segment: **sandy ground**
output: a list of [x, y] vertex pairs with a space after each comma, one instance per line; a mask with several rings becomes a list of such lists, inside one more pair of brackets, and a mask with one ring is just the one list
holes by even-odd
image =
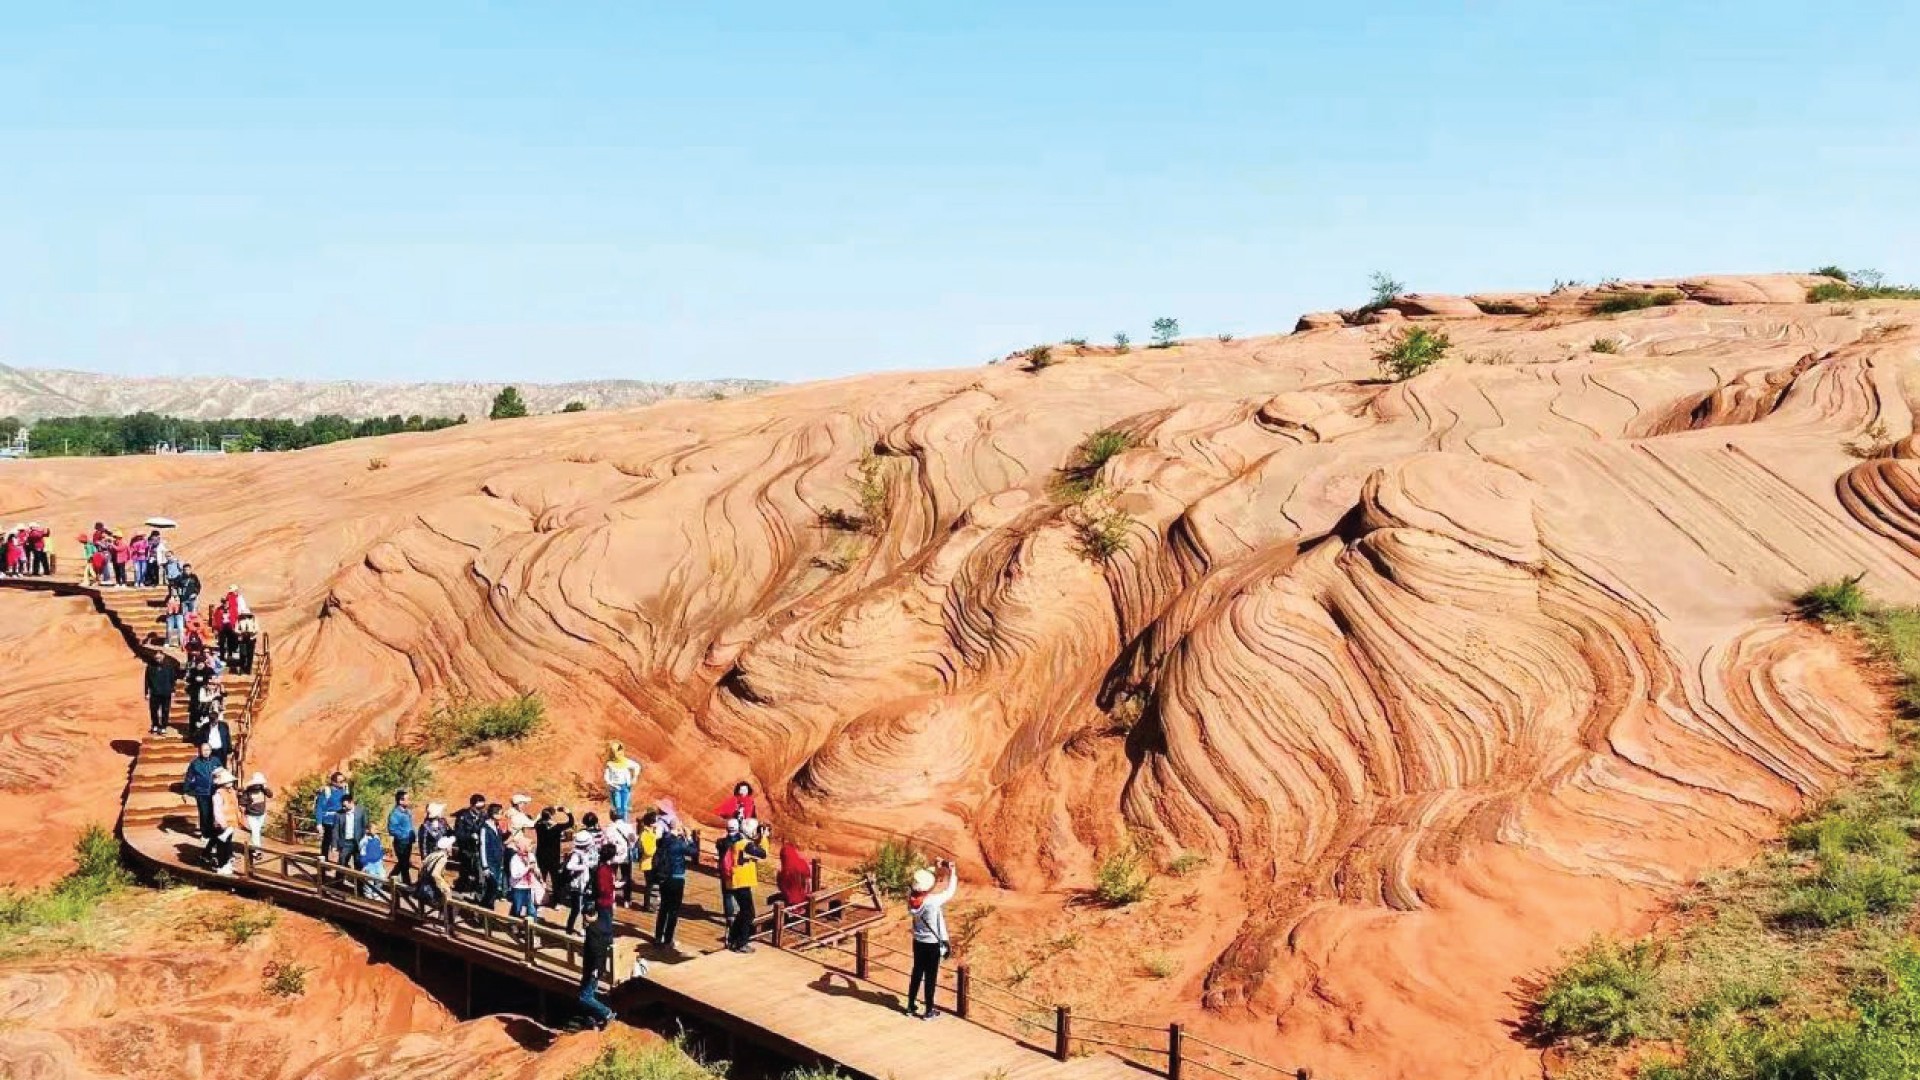
[[[1539, 1055], [1514, 1036], [1522, 984], [1593, 932], [1633, 932], [1701, 871], [1738, 860], [1885, 738], [1885, 708], [1839, 650], [1780, 614], [1808, 583], [1858, 572], [1885, 599], [1920, 601], [1920, 488], [1906, 375], [1920, 340], [1920, 304], [1805, 305], [1805, 279], [1786, 276], [1679, 281], [1685, 303], [1601, 318], [1579, 292], [1520, 298], [1538, 314], [1490, 317], [1461, 297], [1403, 305], [1452, 337], [1450, 362], [1409, 382], [1383, 383], [1372, 359], [1394, 322], [1128, 353], [1056, 345], [1053, 365], [876, 375], [716, 402], [678, 402], [235, 458], [33, 462], [8, 466], [0, 519], [39, 518], [69, 536], [84, 522], [170, 515], [212, 589], [244, 582], [276, 644], [275, 702], [258, 731], [261, 764], [279, 784], [419, 731], [421, 717], [447, 694], [542, 693], [554, 725], [526, 746], [439, 764], [435, 796], [525, 791], [542, 801], [591, 798], [603, 739], [617, 735], [649, 763], [644, 788], [704, 808], [744, 775], [764, 790], [765, 816], [842, 858], [907, 832], [959, 859], [969, 882], [1004, 886], [980, 935], [981, 964], [1095, 1013], [1173, 1020], [1330, 1076], [1503, 1079], [1539, 1075]], [[1098, 860], [1132, 841], [1163, 863], [1190, 851], [1205, 867], [1126, 912], [1085, 905]], [[1096, 471], [1102, 495], [1078, 504], [1055, 483], [1089, 433], [1123, 430], [1133, 445]], [[1081, 552], [1081, 523], [1109, 511], [1126, 544], [1106, 562]], [[1890, 453], [1867, 462], [1846, 447], [1872, 441]]]

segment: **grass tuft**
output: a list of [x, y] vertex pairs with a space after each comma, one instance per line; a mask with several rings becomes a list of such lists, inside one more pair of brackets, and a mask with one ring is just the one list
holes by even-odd
[[1395, 334], [1372, 356], [1385, 376], [1394, 381], [1403, 381], [1423, 373], [1441, 361], [1452, 346], [1447, 333], [1422, 327], [1409, 327]]
[[1652, 942], [1642, 941], [1626, 945], [1597, 938], [1574, 954], [1569, 963], [1552, 977], [1542, 995], [1538, 1012], [1542, 1030], [1555, 1036], [1579, 1036], [1603, 1043], [1616, 1044], [1655, 1033], [1663, 1002], [1661, 990], [1656, 977], [1657, 953]]
[[[568, 1074], [565, 1080], [723, 1080], [730, 1066], [725, 1062], [705, 1062], [692, 1052], [682, 1035], [669, 1041], [640, 1044], [619, 1040], [606, 1043], [592, 1062]], [[813, 1075], [824, 1076], [816, 1071]]]
[[546, 723], [544, 702], [537, 692], [527, 692], [509, 698], [488, 702], [476, 702], [464, 696], [451, 697], [441, 703], [428, 718], [426, 732], [428, 743], [437, 749], [454, 752], [486, 746], [499, 742], [520, 742], [538, 732]]
[[1094, 896], [1101, 902], [1111, 906], [1124, 906], [1145, 899], [1150, 890], [1151, 873], [1146, 860], [1137, 844], [1130, 843], [1125, 847], [1109, 855], [1098, 864]]
[[51, 887], [27, 891], [0, 888], [0, 928], [24, 929], [65, 925], [83, 920], [93, 912], [100, 902], [124, 890], [133, 880], [121, 863], [119, 842], [105, 827], [96, 824], [86, 827], [73, 845], [76, 868]]
[[1672, 305], [1684, 299], [1684, 294], [1671, 289], [1652, 292], [1625, 292], [1604, 296], [1590, 305], [1589, 312], [1596, 315], [1618, 314]]

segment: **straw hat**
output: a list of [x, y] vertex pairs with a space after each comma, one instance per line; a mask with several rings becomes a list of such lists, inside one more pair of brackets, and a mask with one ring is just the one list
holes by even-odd
[[531, 802], [530, 796], [523, 794], [515, 794], [511, 800], [511, 804], [516, 807], [525, 805]]
[[255, 785], [264, 786], [266, 783], [266, 779], [263, 773], [259, 772], [255, 772], [250, 779], [250, 785]]
[[591, 833], [583, 830], [575, 833], [572, 838], [572, 842], [576, 845], [585, 845], [591, 843], [592, 839]]
[[911, 879], [911, 887], [913, 892], [930, 892], [934, 886], [935, 880], [933, 872], [925, 867], [915, 871]]
[[235, 775], [223, 767], [216, 769], [213, 775], [213, 780], [216, 785], [228, 785], [236, 783]]

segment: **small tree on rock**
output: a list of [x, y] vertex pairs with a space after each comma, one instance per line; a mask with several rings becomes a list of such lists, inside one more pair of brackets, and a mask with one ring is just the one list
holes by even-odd
[[1179, 334], [1179, 324], [1176, 319], [1169, 317], [1162, 317], [1154, 320], [1151, 326], [1153, 338], [1153, 348], [1167, 348], [1171, 346]]
[[566, 402], [561, 411], [563, 413], [575, 413], [587, 411], [588, 407], [585, 402], [577, 400]]
[[528, 415], [528, 409], [515, 386], [505, 386], [493, 399], [489, 414], [490, 419], [495, 420], [524, 417]]

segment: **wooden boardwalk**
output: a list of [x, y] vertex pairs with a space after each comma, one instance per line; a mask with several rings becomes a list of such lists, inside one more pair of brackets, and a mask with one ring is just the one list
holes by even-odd
[[[870, 880], [821, 881], [805, 910], [765, 911], [756, 924], [756, 951], [740, 955], [720, 949], [719, 886], [709, 867], [690, 875], [677, 954], [656, 949], [650, 940], [651, 916], [623, 910], [617, 914], [615, 981], [603, 990], [616, 1010], [654, 1004], [796, 1061], [826, 1064], [866, 1080], [1137, 1080], [1147, 1071], [1180, 1080], [1183, 1066], [1238, 1080], [1305, 1080], [1309, 1070], [1283, 1070], [1214, 1044], [1182, 1037], [1179, 1026], [1082, 1019], [1079, 1035], [1066, 1011], [1015, 1000], [990, 1001], [985, 983], [971, 989], [964, 968], [943, 970], [940, 1004], [959, 1011], [928, 1023], [901, 1012], [899, 953], [869, 934], [886, 915]], [[581, 979], [581, 939], [543, 921], [517, 919], [456, 901], [431, 911], [389, 886], [378, 899], [364, 894], [367, 876], [325, 862], [285, 836], [269, 839], [236, 876], [214, 875], [203, 866], [194, 805], [177, 787], [194, 750], [184, 739], [186, 710], [182, 688], [171, 732], [141, 738], [118, 820], [122, 843], [135, 861], [206, 886], [225, 888], [413, 942], [417, 949], [453, 957], [547, 992], [574, 994]], [[0, 579], [0, 586], [85, 597], [119, 630], [142, 662], [157, 648], [163, 590], [102, 589], [49, 579]], [[253, 677], [227, 676], [228, 713], [238, 752], [231, 768], [243, 780], [251, 723], [271, 689], [272, 656], [263, 635]], [[1120, 1041], [1114, 1029], [1153, 1032], [1158, 1040]], [[1108, 1045], [1126, 1050], [1131, 1061], [1104, 1050]], [[896, 925], [886, 935], [904, 939], [904, 927]]]

